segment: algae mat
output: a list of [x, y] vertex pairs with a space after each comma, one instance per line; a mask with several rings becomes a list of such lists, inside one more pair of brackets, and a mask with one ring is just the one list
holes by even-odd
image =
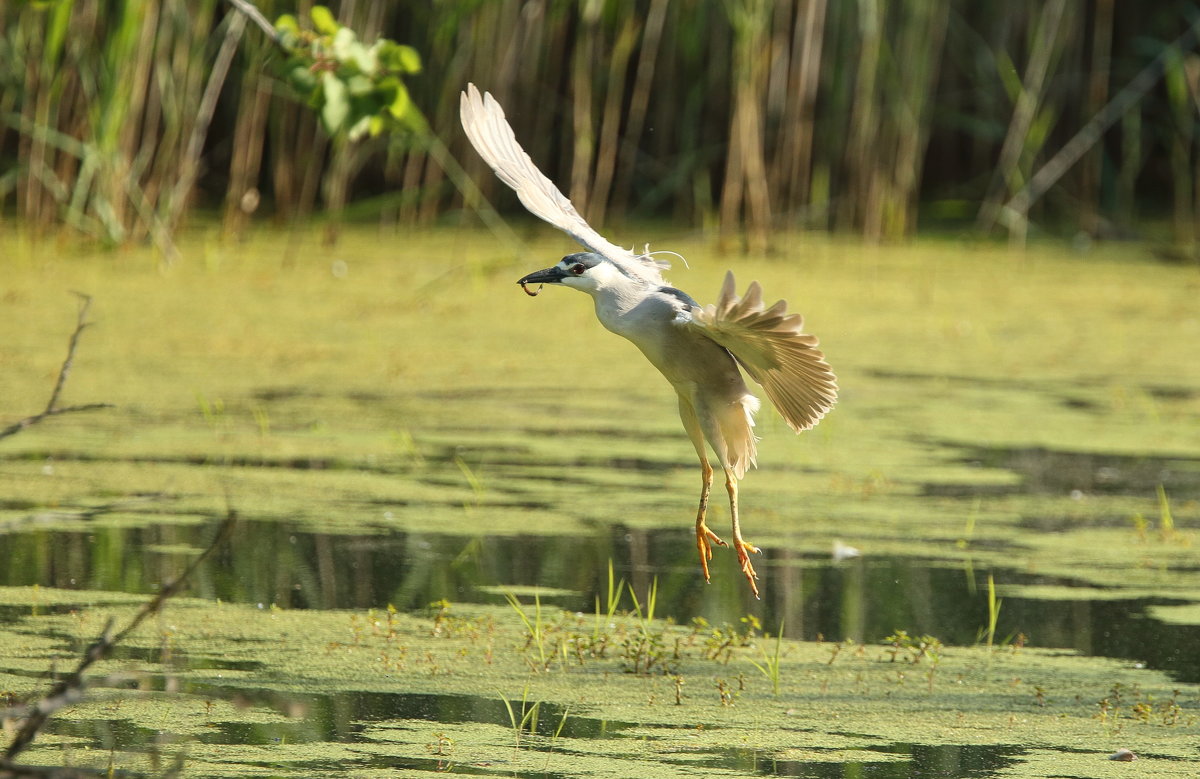
[[[885, 644], [780, 641], [762, 634], [752, 620], [717, 627], [703, 622], [680, 626], [648, 618], [646, 592], [631, 613], [581, 615], [537, 606], [534, 598], [510, 608], [441, 604], [429, 614], [263, 609], [194, 599], [171, 602], [161, 620], [134, 633], [116, 658], [94, 669], [112, 687], [94, 689], [88, 700], [61, 713], [29, 760], [141, 771], [178, 761], [188, 776], [404, 775], [436, 771], [485, 775], [630, 777], [776, 775], [843, 776], [875, 766], [882, 776], [1032, 776], [1099, 777], [1128, 775], [1130, 769], [1107, 756], [1127, 747], [1139, 754], [1138, 776], [1195, 776], [1200, 690], [1131, 664], [1018, 646], [946, 647], [928, 637], [895, 635]], [[13, 695], [34, 688], [37, 669], [68, 662], [111, 615], [127, 619], [133, 607], [112, 604], [10, 620], [4, 631], [5, 683]], [[42, 591], [39, 606], [62, 605], [90, 593]], [[0, 595], [11, 607], [32, 595], [27, 589], [4, 589]]]
[[[0, 444], [0, 583], [12, 586], [8, 630], [25, 638], [0, 649], [5, 688], [24, 694], [52, 656], [61, 664], [101, 617], [180, 572], [230, 507], [244, 519], [231, 545], [192, 582], [198, 600], [172, 606], [158, 637], [118, 663], [146, 692], [111, 692], [85, 705], [44, 761], [97, 764], [86, 751], [120, 745], [118, 764], [145, 766], [146, 744], [183, 745], [187, 771], [285, 773], [455, 770], [519, 775], [749, 773], [913, 775], [945, 763], [948, 775], [1099, 775], [1129, 767], [1102, 760], [1124, 743], [1143, 755], [1137, 770], [1195, 772], [1182, 741], [1194, 736], [1195, 608], [1200, 592], [1195, 536], [1200, 509], [1200, 277], [1193, 268], [1160, 266], [1129, 246], [1071, 255], [1047, 246], [1021, 254], [948, 242], [880, 249], [794, 236], [771, 259], [719, 258], [693, 239], [662, 242], [690, 259], [668, 277], [700, 300], [711, 299], [727, 266], [802, 310], [840, 376], [840, 406], [814, 431], [796, 439], [770, 410], [760, 416], [760, 467], [742, 483], [745, 533], [763, 548], [764, 601], [751, 599], [728, 554], [717, 553], [711, 586], [700, 583], [687, 533], [699, 478], [668, 387], [629, 345], [596, 325], [587, 299], [562, 289], [528, 300], [512, 282], [571, 248], [565, 242], [534, 240], [517, 254], [476, 233], [449, 230], [403, 235], [351, 234], [338, 248], [321, 247], [307, 235], [265, 233], [236, 246], [195, 234], [180, 265], [162, 270], [148, 253], [64, 257], [6, 236], [0, 336], [0, 424], [40, 410], [57, 372], [74, 317], [71, 289], [93, 295], [92, 326], [83, 334], [64, 402], [112, 402], [110, 410], [51, 419]], [[657, 578], [659, 613], [688, 627], [652, 629], [664, 641], [694, 641], [674, 674], [624, 673], [615, 648], [573, 667], [568, 656], [534, 673], [519, 621], [498, 593], [538, 591], [553, 622], [605, 599], [607, 562], [643, 596]], [[479, 662], [439, 660], [450, 643], [423, 643], [422, 607], [446, 598], [463, 619], [494, 622], [493, 656], [521, 659], [494, 679], [468, 674]], [[288, 659], [242, 657], [255, 641], [188, 623], [220, 624], [220, 614], [294, 620], [296, 654], [314, 658], [346, 644], [345, 683]], [[763, 687], [761, 640], [737, 647], [729, 672], [705, 657], [691, 618], [744, 627], [747, 614], [804, 642], [784, 642], [780, 697]], [[344, 636], [308, 647], [298, 636], [341, 630], [392, 603], [407, 626], [408, 668], [386, 673]], [[898, 629], [947, 641], [929, 691], [926, 664], [882, 661], [880, 641]], [[994, 638], [1016, 654], [968, 648], [988, 621], [987, 577], [1001, 600]], [[521, 720], [539, 701], [539, 724], [517, 748], [505, 698]], [[829, 561], [835, 544], [855, 546], [864, 556], [841, 567]], [[56, 614], [50, 588], [89, 593], [61, 598], [78, 616]], [[820, 675], [828, 655], [848, 637], [857, 644]], [[1129, 657], [1129, 661], [1089, 659], [1056, 649]], [[440, 674], [411, 658], [431, 651]], [[1134, 659], [1170, 670], [1174, 684]]]

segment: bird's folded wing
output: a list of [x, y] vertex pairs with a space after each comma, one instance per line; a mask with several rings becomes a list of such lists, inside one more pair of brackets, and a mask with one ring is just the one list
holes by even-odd
[[462, 125], [470, 142], [502, 181], [514, 190], [521, 201], [531, 213], [567, 233], [587, 249], [606, 257], [631, 275], [657, 286], [664, 283], [660, 271], [666, 264], [645, 256], [639, 256], [610, 242], [593, 229], [577, 211], [570, 201], [537, 167], [518, 142], [501, 106], [488, 92], [481, 95], [473, 83], [460, 97], [460, 113]]
[[763, 305], [761, 288], [758, 282], [751, 282], [744, 297], [737, 297], [733, 273], [728, 271], [717, 303], [694, 310], [689, 327], [696, 328], [709, 338], [726, 348], [765, 392], [792, 429], [798, 432], [811, 428], [831, 409], [836, 400], [837, 390], [836, 378], [818, 347], [818, 338], [802, 332], [803, 320], [799, 314], [786, 312], [786, 301], [780, 300], [768, 308]]

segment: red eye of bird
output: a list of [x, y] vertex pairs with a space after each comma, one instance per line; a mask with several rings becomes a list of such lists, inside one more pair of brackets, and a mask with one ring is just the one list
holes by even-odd
[[581, 263], [578, 263], [571, 267], [571, 272], [577, 275], [581, 275], [586, 269], [585, 265]]

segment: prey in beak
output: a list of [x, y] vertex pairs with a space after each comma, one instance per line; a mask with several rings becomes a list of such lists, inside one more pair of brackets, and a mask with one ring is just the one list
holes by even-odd
[[[562, 279], [566, 277], [566, 272], [557, 266], [553, 267], [533, 272], [523, 277], [517, 282], [522, 288], [525, 293], [530, 296], [537, 296], [545, 283], [561, 283]], [[526, 285], [535, 283], [540, 285], [536, 291], [530, 291]]]

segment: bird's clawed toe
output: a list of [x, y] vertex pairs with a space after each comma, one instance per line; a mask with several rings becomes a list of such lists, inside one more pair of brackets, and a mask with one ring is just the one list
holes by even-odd
[[[696, 542], [703, 574], [707, 583], [711, 581], [708, 562], [713, 558], [712, 548], [714, 544], [718, 546], [727, 546], [731, 545], [712, 532], [701, 518], [696, 525]], [[761, 554], [760, 548], [741, 539], [738, 532], [732, 545], [736, 551], [740, 568], [745, 576], [756, 599], [761, 597], [756, 582], [758, 577], [750, 558], [749, 554]]]
[[712, 559], [712, 543], [721, 546], [727, 546], [727, 543], [709, 529], [702, 520], [697, 523], [696, 529], [697, 545], [702, 569], [706, 582], [710, 581], [708, 561]]
[[756, 599], [761, 598], [756, 584], [757, 574], [749, 557], [748, 553], [761, 554], [761, 549], [753, 545], [739, 539], [736, 543], [736, 548], [738, 555], [738, 561], [742, 571], [745, 576]]

